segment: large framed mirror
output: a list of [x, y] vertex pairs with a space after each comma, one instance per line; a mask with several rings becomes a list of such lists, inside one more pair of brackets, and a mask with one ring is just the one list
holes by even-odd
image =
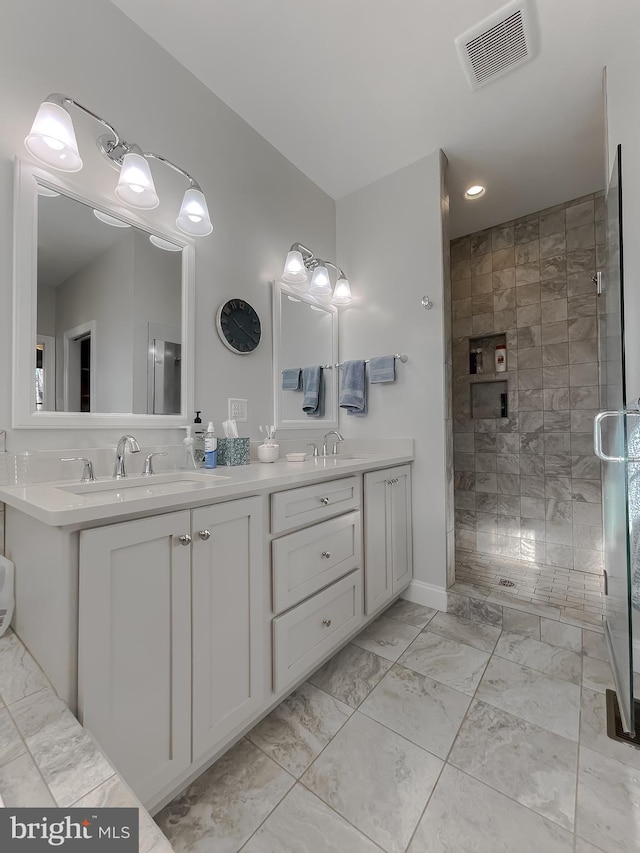
[[[273, 306], [274, 339], [274, 410], [277, 429], [324, 429], [338, 426], [338, 391], [337, 387], [338, 337], [338, 315], [335, 306], [322, 303], [311, 296], [299, 292], [283, 283], [275, 282]], [[321, 387], [318, 411], [310, 415], [303, 411], [304, 392], [301, 379], [299, 389], [283, 387], [283, 376], [285, 371], [295, 370], [317, 366], [321, 368]]]
[[193, 349], [194, 247], [183, 235], [151, 229], [140, 216], [80, 196], [56, 177], [17, 159], [16, 166], [15, 217], [13, 427], [169, 427], [182, 425], [193, 408]]

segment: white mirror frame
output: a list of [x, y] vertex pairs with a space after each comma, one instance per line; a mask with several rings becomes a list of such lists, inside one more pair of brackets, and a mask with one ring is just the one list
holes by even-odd
[[[90, 199], [82, 196], [61, 177], [16, 158], [14, 194], [13, 335], [12, 428], [177, 428], [187, 422], [193, 409], [194, 391], [194, 352], [195, 243], [177, 231], [160, 230], [152, 227], [133, 211], [125, 213], [120, 207], [110, 206], [110, 199]], [[182, 390], [181, 413], [173, 415], [78, 412], [34, 411], [34, 385], [37, 332], [37, 261], [38, 183], [89, 206], [115, 216], [148, 233], [156, 234], [182, 246], [182, 338], [181, 385]]]
[[[321, 303], [312, 296], [300, 292], [284, 283], [274, 281], [273, 294], [273, 360], [275, 425], [278, 430], [295, 429], [318, 430], [338, 427], [338, 369], [336, 365], [338, 361], [338, 312], [335, 306]], [[321, 418], [309, 418], [302, 413], [299, 419], [283, 419], [281, 396], [282, 392], [282, 370], [295, 365], [282, 363], [279, 344], [282, 333], [282, 299], [290, 294], [298, 300], [321, 308], [332, 316], [331, 362], [334, 379], [332, 393], [325, 397], [325, 416]]]

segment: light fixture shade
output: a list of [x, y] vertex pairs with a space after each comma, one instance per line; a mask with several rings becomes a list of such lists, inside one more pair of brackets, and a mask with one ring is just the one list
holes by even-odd
[[301, 252], [296, 250], [291, 250], [288, 254], [286, 259], [282, 276], [282, 280], [287, 283], [294, 284], [300, 284], [305, 283], [308, 279], [308, 274], [304, 264]]
[[331, 293], [331, 283], [327, 269], [324, 265], [320, 264], [315, 267], [309, 287], [309, 293], [313, 295], [321, 297]]
[[121, 169], [120, 176], [115, 192], [116, 196], [123, 202], [134, 208], [145, 209], [152, 209], [158, 206], [159, 200], [147, 160], [141, 155], [130, 151], [124, 157]]
[[346, 305], [351, 303], [352, 298], [349, 281], [344, 277], [340, 277], [336, 283], [336, 284], [331, 302], [336, 305]]
[[213, 231], [213, 226], [211, 222], [204, 193], [197, 189], [191, 186], [185, 193], [179, 215], [176, 221], [177, 227], [183, 232], [192, 236], [205, 236], [209, 234]]
[[44, 164], [62, 171], [71, 172], [79, 171], [84, 166], [79, 154], [77, 142], [71, 118], [68, 112], [62, 106], [45, 100], [41, 105], [36, 115], [30, 132], [25, 141], [25, 146], [32, 156]]

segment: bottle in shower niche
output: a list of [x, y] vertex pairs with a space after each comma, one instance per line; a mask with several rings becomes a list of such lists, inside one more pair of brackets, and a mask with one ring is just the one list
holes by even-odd
[[213, 422], [211, 420], [208, 424], [207, 430], [204, 436], [204, 445], [205, 449], [204, 464], [205, 469], [212, 469], [217, 467], [217, 438], [215, 434]]
[[506, 344], [497, 344], [495, 348], [495, 373], [504, 372], [507, 370], [506, 355]]
[[475, 348], [470, 351], [470, 374], [474, 375], [483, 373], [483, 352], [481, 348]]

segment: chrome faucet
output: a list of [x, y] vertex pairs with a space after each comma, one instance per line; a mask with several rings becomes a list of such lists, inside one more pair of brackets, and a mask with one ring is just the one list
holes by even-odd
[[323, 448], [322, 455], [326, 457], [328, 455], [327, 440], [330, 436], [335, 436], [335, 440], [331, 456], [332, 455], [337, 455], [338, 451], [338, 443], [343, 441], [344, 437], [336, 430], [333, 430], [324, 435], [323, 442]]
[[140, 448], [136, 439], [131, 435], [123, 435], [118, 442], [116, 450], [116, 456], [113, 475], [114, 480], [127, 477], [125, 466], [125, 451], [128, 446], [130, 452], [135, 453], [140, 452]]

